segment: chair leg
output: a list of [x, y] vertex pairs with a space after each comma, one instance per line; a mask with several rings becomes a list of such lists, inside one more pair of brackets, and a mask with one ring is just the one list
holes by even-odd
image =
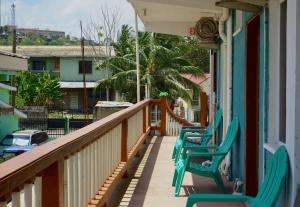
[[226, 190], [224, 184], [223, 179], [218, 170], [214, 175], [213, 178], [215, 182], [223, 193], [226, 193]]
[[175, 168], [172, 182], [172, 187], [174, 187], [176, 183], [178, 177], [178, 173], [176, 169]]
[[184, 143], [180, 143], [180, 145], [178, 145], [177, 151], [175, 157], [175, 165], [177, 163], [180, 157], [181, 153], [183, 146], [182, 148], [183, 144]]
[[178, 173], [178, 176], [175, 188], [175, 195], [176, 197], [179, 196], [180, 191], [182, 183], [184, 178], [185, 172], [186, 169], [183, 167], [181, 168], [180, 169]]
[[174, 146], [172, 155], [172, 159], [174, 159], [177, 152], [178, 146], [180, 143], [181, 142], [179, 138], [177, 138], [177, 139]]

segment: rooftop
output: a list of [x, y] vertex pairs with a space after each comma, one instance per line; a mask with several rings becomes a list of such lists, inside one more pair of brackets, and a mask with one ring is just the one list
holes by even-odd
[[[81, 46], [17, 46], [17, 53], [25, 56], [32, 57], [81, 57]], [[104, 46], [98, 47], [100, 46], [85, 46], [85, 57], [108, 57], [109, 54]], [[0, 50], [5, 51], [5, 53], [11, 51], [11, 46], [0, 46]], [[114, 55], [114, 51], [112, 51], [112, 55]]]

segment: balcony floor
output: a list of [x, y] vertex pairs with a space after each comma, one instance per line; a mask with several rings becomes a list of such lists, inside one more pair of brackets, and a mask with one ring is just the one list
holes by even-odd
[[[147, 149], [127, 189], [119, 206], [122, 207], [163, 207], [168, 206], [177, 207], [184, 207], [189, 194], [198, 193], [220, 193], [220, 192], [215, 184], [212, 180], [194, 175], [190, 173], [186, 173], [179, 197], [174, 197], [174, 187], [171, 186], [172, 178], [174, 170], [174, 165], [171, 159], [171, 155], [176, 137], [164, 136], [166, 137], [154, 137], [151, 139]], [[200, 207], [213, 207], [217, 206], [228, 207], [243, 207], [246, 205], [242, 203], [201, 203]], [[226, 185], [229, 193], [231, 191], [232, 187], [231, 183], [227, 182]]]

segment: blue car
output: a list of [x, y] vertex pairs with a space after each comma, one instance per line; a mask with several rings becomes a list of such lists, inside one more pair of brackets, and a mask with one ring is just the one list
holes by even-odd
[[29, 151], [35, 147], [44, 143], [48, 141], [48, 136], [46, 132], [37, 130], [23, 130], [21, 131], [17, 131], [11, 134], [6, 135], [2, 140], [0, 144], [0, 155], [11, 154], [18, 155], [23, 153]]

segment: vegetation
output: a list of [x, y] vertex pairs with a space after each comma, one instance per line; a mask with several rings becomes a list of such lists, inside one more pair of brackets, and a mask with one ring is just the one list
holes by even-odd
[[[181, 97], [191, 101], [189, 89], [192, 89], [196, 94], [201, 90], [199, 86], [181, 75], [186, 74], [191, 74], [197, 77], [201, 76], [208, 69], [208, 54], [207, 50], [199, 49], [197, 45], [197, 41], [190, 38], [145, 32], [139, 32], [139, 42], [140, 48], [139, 53], [140, 59], [141, 85], [145, 87], [146, 84], [150, 89], [150, 98], [158, 98], [160, 92], [167, 92], [172, 100]], [[122, 93], [127, 101], [136, 102], [136, 66], [135, 43], [135, 38], [131, 27], [124, 25], [121, 30], [117, 40], [113, 45], [116, 55], [100, 63], [98, 67], [101, 71], [109, 67], [112, 71], [112, 76], [108, 79], [99, 81], [97, 89], [111, 88]], [[142, 98], [145, 90], [141, 90]]]
[[39, 73], [34, 73], [27, 71], [26, 72], [22, 72], [17, 75], [16, 80], [17, 91], [16, 102], [17, 106], [29, 105], [40, 106], [40, 105], [47, 106], [51, 106], [54, 102], [62, 99], [63, 95], [60, 89], [59, 83], [59, 79], [56, 77], [52, 77], [49, 72]]
[[[30, 33], [25, 36], [21, 36], [23, 35], [17, 33], [17, 44], [20, 45], [80, 45], [80, 39], [76, 37], [70, 37], [70, 35], [67, 35], [63, 38], [46, 38], [48, 37], [38, 35], [34, 33]], [[0, 27], [0, 45], [12, 45], [13, 35], [11, 30], [10, 30], [6, 27]]]

